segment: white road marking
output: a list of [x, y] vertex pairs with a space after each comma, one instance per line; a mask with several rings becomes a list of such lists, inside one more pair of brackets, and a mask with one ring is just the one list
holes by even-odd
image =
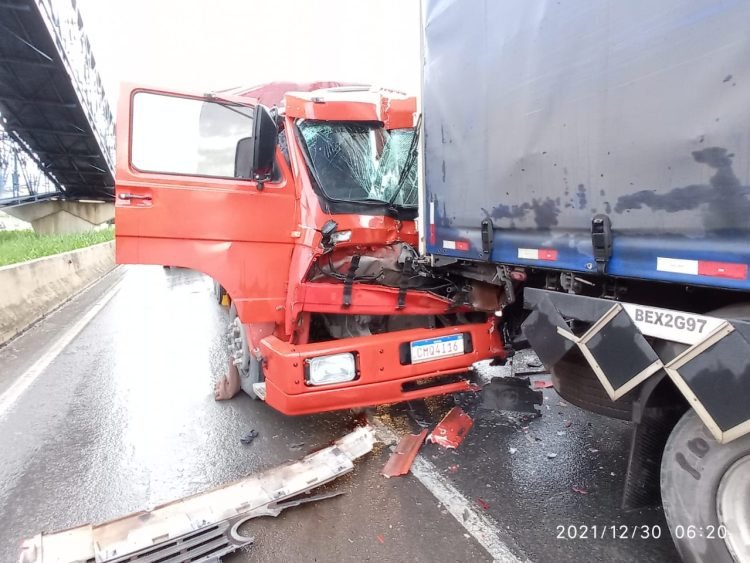
[[[495, 562], [510, 563], [530, 563], [528, 559], [519, 559], [500, 538], [500, 529], [491, 519], [476, 510], [474, 504], [453, 486], [446, 478], [442, 476], [434, 465], [422, 456], [418, 454], [411, 468], [411, 473], [477, 541], [489, 554]], [[379, 421], [372, 421], [378, 436], [384, 443], [395, 443], [399, 440], [393, 432]]]
[[121, 282], [118, 282], [103, 296], [44, 352], [41, 357], [16, 380], [0, 397], [0, 421], [4, 418], [16, 402], [50, 364], [76, 337], [111, 300], [119, 289]]

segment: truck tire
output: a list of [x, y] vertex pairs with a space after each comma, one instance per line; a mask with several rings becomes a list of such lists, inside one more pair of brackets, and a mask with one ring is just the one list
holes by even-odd
[[635, 394], [631, 392], [613, 402], [581, 353], [575, 350], [569, 353], [553, 367], [551, 371], [553, 385], [558, 394], [566, 401], [585, 410], [609, 417], [624, 420], [630, 420], [632, 415], [632, 406]]
[[[716, 442], [696, 413], [690, 409], [679, 421], [670, 435], [663, 453], [661, 471], [661, 490], [663, 507], [673, 539], [683, 560], [688, 563], [709, 561], [713, 563], [750, 562], [750, 434], [723, 445]], [[721, 318], [750, 320], [750, 304], [740, 303], [718, 309], [708, 314]], [[719, 538], [720, 526], [726, 526], [726, 539]], [[690, 525], [695, 537], [689, 537]], [[705, 537], [713, 531], [714, 538]]]
[[226, 290], [216, 280], [212, 280], [213, 288], [213, 294], [215, 299], [218, 304], [222, 305], [225, 296], [227, 296]]
[[231, 304], [229, 314], [229, 327], [230, 349], [239, 373], [241, 389], [254, 400], [262, 400], [255, 392], [253, 388], [253, 384], [265, 381], [262, 365], [251, 351], [246, 332], [246, 327], [241, 323], [237, 313], [236, 306]]
[[715, 441], [695, 412], [691, 410], [682, 417], [673, 430], [667, 442], [662, 459], [661, 474], [662, 503], [672, 537], [684, 563], [726, 563], [750, 561], [750, 543], [747, 538], [750, 533], [750, 434], [723, 445]]

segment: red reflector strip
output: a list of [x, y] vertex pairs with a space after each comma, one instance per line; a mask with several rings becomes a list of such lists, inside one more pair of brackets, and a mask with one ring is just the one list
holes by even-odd
[[466, 251], [470, 250], [470, 242], [462, 240], [457, 241], [449, 240], [443, 240], [442, 245], [444, 249], [455, 250]]
[[518, 248], [518, 258], [522, 259], [531, 260], [554, 261], [558, 260], [558, 252], [554, 249], [547, 249], [543, 248], [539, 249]]
[[731, 279], [744, 280], [748, 278], [748, 264], [692, 260], [658, 257], [656, 270], [680, 274], [697, 275], [712, 277], [718, 277]]
[[434, 224], [430, 224], [429, 227], [429, 241], [431, 245], [435, 245], [436, 241], [436, 228]]
[[705, 261], [699, 261], [698, 266], [698, 275], [744, 280], [747, 279], [748, 271], [748, 267], [746, 264]]
[[539, 249], [539, 260], [556, 261], [558, 258], [558, 254], [556, 250], [552, 249]]

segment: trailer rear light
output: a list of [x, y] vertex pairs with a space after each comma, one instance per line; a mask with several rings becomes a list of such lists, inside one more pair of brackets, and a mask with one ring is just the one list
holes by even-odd
[[307, 382], [311, 385], [323, 385], [339, 383], [351, 381], [356, 378], [356, 368], [354, 355], [351, 353], [343, 353], [339, 354], [318, 357], [307, 360]]

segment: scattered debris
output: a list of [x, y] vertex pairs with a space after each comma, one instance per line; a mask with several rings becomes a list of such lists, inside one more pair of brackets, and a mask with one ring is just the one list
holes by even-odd
[[480, 498], [477, 498], [477, 503], [483, 510], [487, 511], [490, 507], [489, 503]]
[[557, 454], [556, 453], [548, 452], [547, 454], [547, 458], [552, 459], [556, 458], [557, 456]]
[[384, 544], [384, 536], [382, 535], [377, 535], [376, 537], [378, 541], [382, 544]]
[[258, 431], [254, 429], [252, 429], [248, 434], [240, 438], [240, 442], [245, 445], [250, 445], [259, 435]]
[[510, 449], [509, 447], [509, 452], [512, 456], [513, 455], [518, 452], [517, 448], [512, 447]]
[[406, 435], [402, 437], [386, 464], [382, 472], [382, 475], [388, 478], [404, 475], [408, 473], [418, 452], [424, 441], [428, 431], [425, 429], [418, 434], [414, 435]]
[[566, 432], [564, 431], [558, 431], [555, 433], [559, 436], [563, 436], [566, 435]]
[[428, 428], [431, 424], [429, 420], [430, 417], [429, 412], [423, 400], [417, 401], [407, 401], [407, 412], [409, 417], [421, 428]]
[[538, 360], [530, 360], [526, 362], [526, 365], [531, 368], [541, 368], [543, 364], [542, 363], [542, 362], [537, 359]]
[[599, 451], [599, 450], [595, 448], [589, 448], [589, 452], [594, 453], [600, 452]]
[[459, 407], [453, 407], [438, 424], [426, 440], [446, 448], [454, 449], [458, 447], [465, 437], [473, 425], [473, 420]]
[[552, 381], [548, 380], [534, 380], [533, 385], [534, 389], [542, 389], [551, 388], [554, 386], [553, 385]]
[[558, 401], [558, 406], [563, 407], [567, 407], [568, 405], [569, 404], [564, 401], [560, 401], [559, 403]]
[[297, 451], [297, 450], [301, 450], [305, 445], [305, 442], [298, 442], [288, 445], [289, 449]]
[[457, 473], [459, 469], [459, 465], [455, 464], [448, 467], [448, 472], [452, 474], [456, 474]]
[[572, 486], [572, 490], [577, 493], [583, 495], [588, 495], [588, 491], [582, 488], [576, 486]]
[[541, 391], [532, 390], [530, 380], [526, 378], [512, 377], [494, 377], [488, 384], [483, 387], [479, 408], [494, 411], [504, 411], [530, 413], [536, 417], [541, 416], [540, 411], [535, 407], [543, 405], [543, 395]]
[[240, 376], [237, 368], [230, 359], [228, 367], [227, 374], [220, 379], [215, 385], [214, 390], [214, 397], [216, 401], [228, 400], [234, 397], [240, 390]]
[[284, 509], [336, 496], [342, 493], [334, 491], [317, 495], [301, 496], [354, 470], [353, 461], [371, 451], [376, 438], [371, 427], [361, 427], [338, 440], [333, 445], [306, 456], [299, 461], [281, 466], [204, 493], [191, 496], [162, 505], [152, 510], [139, 512], [98, 525], [86, 525], [54, 533], [41, 533], [22, 542], [20, 559], [21, 563], [71, 563], [82, 561], [134, 560], [138, 556], [145, 561], [168, 560], [173, 563], [219, 558], [253, 543], [254, 538], [239, 534], [238, 529], [245, 521], [262, 516], [278, 516]]
[[567, 429], [568, 428], [572, 426], [572, 422], [571, 420], [568, 420], [564, 421], [564, 425]]

